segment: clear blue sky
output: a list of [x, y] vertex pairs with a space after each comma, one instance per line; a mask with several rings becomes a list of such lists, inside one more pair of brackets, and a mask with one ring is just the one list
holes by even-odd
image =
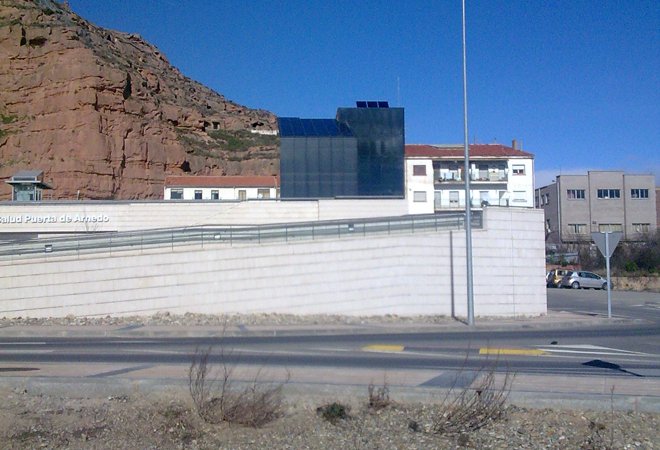
[[[158, 47], [181, 72], [245, 106], [269, 110], [277, 115], [310, 118], [331, 118], [339, 106], [353, 106], [356, 100], [389, 100], [392, 105], [406, 108], [406, 143], [459, 143], [463, 142], [461, 40], [461, 0], [352, 1], [338, 0], [254, 1], [234, 0], [68, 0], [73, 11], [99, 26], [139, 34]], [[549, 183], [554, 175], [603, 169], [660, 174], [660, 3], [656, 0], [467, 0], [468, 105], [470, 141], [480, 143], [522, 141], [524, 149], [536, 155], [537, 186]]]

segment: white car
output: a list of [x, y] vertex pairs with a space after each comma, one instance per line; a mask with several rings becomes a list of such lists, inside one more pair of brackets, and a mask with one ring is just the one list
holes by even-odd
[[582, 288], [607, 289], [608, 280], [594, 273], [586, 271], [570, 271], [561, 279], [561, 288], [568, 288], [578, 289]]

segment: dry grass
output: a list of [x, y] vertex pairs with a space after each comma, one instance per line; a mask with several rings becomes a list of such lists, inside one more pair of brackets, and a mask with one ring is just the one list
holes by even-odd
[[377, 387], [372, 383], [369, 384], [368, 389], [368, 408], [371, 410], [378, 411], [384, 409], [392, 404], [389, 393], [390, 391], [387, 382], [384, 382], [382, 386]]
[[[224, 422], [258, 428], [280, 417], [283, 412], [283, 401], [282, 388], [289, 379], [289, 375], [284, 382], [276, 384], [261, 382], [259, 372], [247, 387], [240, 388], [236, 387], [233, 375], [233, 367], [223, 362], [219, 372], [213, 370], [209, 364], [209, 357], [212, 352], [211, 346], [203, 351], [197, 350], [193, 356], [189, 370], [189, 389], [196, 411], [203, 420], [208, 423], [214, 423]], [[225, 353], [223, 348], [220, 353], [221, 361], [225, 360]]]
[[441, 409], [443, 412], [434, 418], [432, 428], [433, 433], [449, 435], [453, 434], [458, 435], [478, 430], [490, 423], [503, 417], [506, 411], [506, 403], [515, 376], [507, 370], [502, 383], [498, 386], [496, 382], [496, 376], [497, 362], [491, 365], [486, 365], [479, 370], [475, 378], [477, 381], [469, 386], [460, 389], [456, 388], [456, 382], [449, 390], [442, 403]]

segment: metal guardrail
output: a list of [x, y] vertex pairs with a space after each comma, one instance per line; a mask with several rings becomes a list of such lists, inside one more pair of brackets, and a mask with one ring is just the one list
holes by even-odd
[[[191, 227], [120, 232], [83, 234], [65, 237], [41, 238], [32, 240], [0, 243], [0, 260], [16, 260], [34, 257], [90, 254], [161, 248], [197, 245], [201, 247], [222, 244], [266, 243], [364, 236], [373, 234], [412, 233], [433, 230], [447, 230], [464, 229], [465, 215], [461, 213], [449, 214], [414, 215], [364, 219], [355, 219], [246, 226], [227, 226], [207, 225]], [[472, 213], [472, 227], [483, 228], [483, 217], [480, 210]]]

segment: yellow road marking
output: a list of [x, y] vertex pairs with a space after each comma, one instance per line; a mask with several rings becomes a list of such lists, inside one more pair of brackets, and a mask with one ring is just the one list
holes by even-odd
[[541, 356], [547, 354], [545, 351], [536, 349], [527, 349], [505, 348], [490, 348], [486, 347], [481, 349], [480, 347], [479, 354], [486, 355], [509, 355], [532, 356]]
[[364, 351], [389, 352], [399, 352], [403, 351], [405, 347], [402, 345], [385, 345], [375, 344], [373, 345], [369, 345], [362, 347], [363, 352]]

